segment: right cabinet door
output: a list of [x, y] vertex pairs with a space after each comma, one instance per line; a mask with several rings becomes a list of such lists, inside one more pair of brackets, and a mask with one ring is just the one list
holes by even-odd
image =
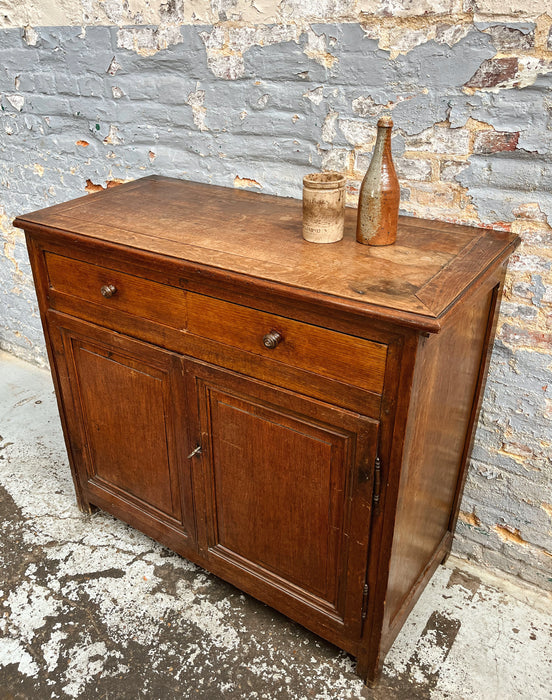
[[320, 633], [334, 630], [334, 639], [358, 638], [361, 630], [363, 598], [369, 539], [373, 468], [377, 444], [378, 422], [284, 390], [206, 365], [190, 362], [189, 373], [198, 395], [199, 421], [201, 428], [203, 497], [206, 516], [202, 540], [212, 571]]

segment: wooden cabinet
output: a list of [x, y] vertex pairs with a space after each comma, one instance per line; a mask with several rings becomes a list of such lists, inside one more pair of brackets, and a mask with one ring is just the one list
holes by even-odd
[[395, 246], [377, 249], [355, 243], [355, 211], [347, 211], [345, 240], [331, 245], [314, 245], [301, 240], [301, 202], [162, 178], [152, 177], [16, 219], [26, 234], [77, 497], [82, 510], [105, 509], [357, 656], [359, 675], [373, 682], [393, 640], [428, 579], [449, 551], [486, 370], [507, 258], [519, 241], [511, 234], [402, 218]]

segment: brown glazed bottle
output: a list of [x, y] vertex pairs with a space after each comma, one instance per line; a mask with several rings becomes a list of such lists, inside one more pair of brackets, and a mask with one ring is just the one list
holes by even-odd
[[400, 196], [400, 187], [392, 159], [391, 146], [391, 130], [394, 123], [389, 116], [384, 116], [378, 120], [377, 138], [370, 164], [361, 186], [358, 205], [356, 238], [359, 243], [373, 245], [389, 245], [394, 243], [396, 239]]

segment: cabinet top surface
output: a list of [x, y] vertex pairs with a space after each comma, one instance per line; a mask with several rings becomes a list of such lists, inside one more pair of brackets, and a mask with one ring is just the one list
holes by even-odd
[[317, 245], [302, 239], [302, 202], [296, 200], [156, 176], [152, 176], [19, 217], [14, 224], [31, 231], [45, 226], [132, 249], [136, 249], [262, 280], [266, 282], [331, 297], [352, 308], [379, 308], [429, 330], [439, 330], [438, 318], [485, 271], [509, 255], [520, 240], [513, 234], [400, 216], [396, 244], [384, 247], [362, 246], [355, 241], [356, 209], [346, 209], [344, 240], [338, 243]]

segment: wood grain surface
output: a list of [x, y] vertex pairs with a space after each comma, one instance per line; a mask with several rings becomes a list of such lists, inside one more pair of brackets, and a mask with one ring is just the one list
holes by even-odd
[[[47, 252], [45, 258], [50, 287], [55, 292], [102, 305], [107, 312], [117, 311], [127, 313], [179, 329], [186, 328], [186, 294], [184, 290], [125, 273], [119, 270], [88, 263]], [[112, 285], [115, 291], [110, 298], [105, 298], [101, 292], [102, 286]]]
[[301, 201], [153, 176], [17, 218], [14, 225], [30, 230], [35, 226], [49, 226], [90, 237], [260, 279], [337, 297], [345, 301], [389, 308], [422, 319], [435, 319], [494, 262], [507, 256], [516, 244], [516, 235], [444, 223], [437, 226], [400, 217], [396, 244], [382, 248], [359, 245], [355, 242], [356, 210], [346, 209], [344, 240], [319, 246], [302, 239], [302, 206]]
[[[234, 304], [229, 303], [201, 295], [188, 294], [188, 329], [192, 333], [234, 346], [264, 357], [354, 385], [372, 392], [382, 393], [387, 349], [386, 345], [346, 335]], [[276, 330], [283, 340], [274, 348], [269, 350], [263, 343], [264, 335]]]

